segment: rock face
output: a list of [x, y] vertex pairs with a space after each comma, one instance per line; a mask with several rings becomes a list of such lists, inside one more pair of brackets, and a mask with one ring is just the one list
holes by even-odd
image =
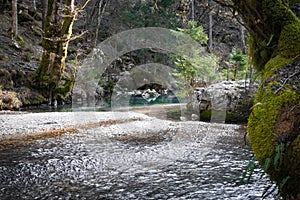
[[[192, 101], [188, 104], [188, 108], [193, 114], [197, 114], [200, 116], [200, 120], [208, 120], [207, 118], [211, 115], [206, 112], [211, 110], [220, 111], [226, 111], [227, 115], [226, 119], [230, 121], [234, 121], [238, 119], [238, 118], [243, 121], [246, 120], [250, 113], [250, 109], [253, 104], [252, 104], [255, 92], [258, 91], [256, 87], [251, 86], [250, 82], [242, 80], [240, 81], [224, 81], [210, 85], [206, 87], [199, 87], [194, 90]], [[236, 118], [234, 119], [228, 119], [230, 118]]]

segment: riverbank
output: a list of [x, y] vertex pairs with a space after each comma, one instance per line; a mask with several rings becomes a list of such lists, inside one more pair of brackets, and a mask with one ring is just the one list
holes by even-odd
[[58, 137], [68, 133], [76, 133], [80, 129], [86, 129], [99, 126], [106, 126], [112, 124], [124, 123], [129, 121], [146, 120], [148, 116], [136, 113], [114, 112], [53, 112], [39, 113], [17, 112], [6, 112], [0, 115], [0, 150], [8, 149], [27, 144], [40, 139], [52, 137]]

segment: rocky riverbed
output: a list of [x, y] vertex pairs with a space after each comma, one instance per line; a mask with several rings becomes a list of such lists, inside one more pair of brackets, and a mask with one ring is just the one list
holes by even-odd
[[[141, 142], [150, 140], [154, 142], [162, 139], [167, 135], [158, 135], [175, 129], [181, 132], [192, 131], [199, 132], [194, 128], [200, 126], [210, 130], [212, 130], [207, 132], [215, 132], [221, 129], [226, 130], [233, 131], [241, 127], [237, 125], [212, 124], [201, 122], [177, 122], [164, 119], [164, 106], [152, 108], [137, 109], [137, 112], [127, 111], [103, 112], [47, 112], [41, 113], [19, 112], [3, 112], [0, 116], [0, 150], [12, 148], [22, 145], [27, 145], [31, 142], [45, 138], [61, 137], [66, 134], [75, 134], [83, 130], [105, 127], [115, 127], [110, 131], [115, 134], [110, 135], [118, 140], [129, 141], [137, 140]], [[151, 132], [150, 136], [141, 136], [145, 132]], [[139, 132], [138, 136], [131, 134]], [[161, 119], [157, 118], [160, 114]], [[174, 107], [170, 106], [169, 109]]]
[[21, 198], [26, 199], [222, 199], [260, 199], [264, 189], [272, 184], [266, 176], [262, 176], [262, 170], [256, 170], [253, 176], [254, 182], [244, 185], [239, 183], [241, 175], [247, 164], [251, 153], [250, 147], [244, 144], [243, 135], [238, 131], [242, 126], [236, 125], [209, 123], [194, 121], [172, 121], [130, 111], [116, 112], [87, 112], [9, 113], [0, 115], [0, 173], [0, 189], [3, 199]]

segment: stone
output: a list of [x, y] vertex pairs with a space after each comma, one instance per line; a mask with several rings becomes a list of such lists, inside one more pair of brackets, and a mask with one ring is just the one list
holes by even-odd
[[[254, 95], [257, 91], [257, 87], [250, 84], [250, 81], [240, 80], [242, 81], [223, 81], [206, 86], [200, 87], [195, 88], [192, 99], [192, 101], [188, 103], [188, 110], [195, 114], [199, 114], [201, 119], [201, 112], [211, 110], [231, 112], [239, 113], [243, 113], [243, 111], [239, 111], [240, 107], [244, 105], [245, 101], [249, 110], [252, 105], [251, 102], [253, 101]], [[245, 109], [244, 107], [241, 109]]]

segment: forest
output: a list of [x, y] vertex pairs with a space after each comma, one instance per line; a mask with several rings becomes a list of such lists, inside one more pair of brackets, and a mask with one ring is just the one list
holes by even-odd
[[[168, 66], [168, 72], [179, 81], [176, 83], [182, 92], [177, 95], [191, 101], [197, 88], [223, 81], [244, 81], [247, 91], [256, 86], [255, 94], [240, 113], [246, 113], [247, 130], [256, 159], [262, 168], [278, 186], [279, 192], [284, 199], [300, 199], [300, 187], [299, 183], [300, 173], [299, 161], [300, 155], [300, 98], [300, 4], [299, 0], [224, 0], [95, 0], [11, 0], [0, 0], [0, 40], [1, 44], [0, 55], [0, 110], [18, 110], [34, 106], [45, 105], [52, 108], [93, 99], [93, 103], [110, 108], [112, 103], [121, 104], [121, 99], [113, 99], [118, 88], [125, 85], [132, 90], [139, 89], [148, 90], [147, 96], [156, 95], [157, 91], [173, 90], [174, 85], [171, 78], [167, 80], [158, 76], [160, 84], [154, 83], [155, 78], [148, 75], [152, 73], [151, 69], [145, 68], [146, 75], [137, 68], [144, 65], [152, 66], [155, 62], [158, 70], [163, 66]], [[131, 82], [125, 76], [133, 72], [138, 77], [136, 85], [130, 87]], [[134, 39], [115, 43], [120, 36], [124, 37], [127, 32]], [[116, 46], [112, 54], [104, 54], [110, 51], [105, 49], [107, 44]], [[172, 43], [161, 43], [167, 39], [179, 41], [173, 48]], [[109, 64], [99, 71], [100, 62]], [[144, 42], [146, 48], [141, 48], [140, 41]], [[77, 85], [76, 80], [87, 85]], [[157, 48], [163, 44], [165, 49]], [[143, 29], [150, 32], [138, 32]], [[148, 37], [150, 45], [144, 39]], [[89, 91], [89, 83], [93, 89]], [[106, 58], [113, 57], [111, 61]], [[180, 38], [185, 38], [183, 43]]]
[[[75, 2], [74, 8], [75, 16], [71, 19], [64, 18], [58, 13], [48, 33], [44, 26], [47, 25], [46, 18], [47, 2], [21, 1], [15, 2], [21, 12], [16, 18], [10, 18], [11, 6], [9, 2], [3, 0], [2, 13], [10, 19], [2, 22], [8, 30], [2, 30], [4, 42], [9, 45], [3, 49], [2, 77], [6, 77], [1, 83], [3, 91], [19, 88], [19, 92], [10, 94], [18, 99], [11, 98], [11, 103], [3, 103], [2, 108], [9, 107], [16, 109], [23, 106], [51, 103], [56, 100], [60, 103], [70, 102], [70, 97], [75, 75], [74, 70], [95, 47], [101, 42], [115, 34], [126, 30], [144, 27], [158, 27], [176, 30], [180, 29], [191, 32], [196, 37], [205, 37], [200, 43], [215, 57], [220, 73], [223, 73], [223, 79], [243, 79], [247, 76], [251, 76], [249, 72], [253, 73], [246, 57], [247, 49], [246, 42], [248, 33], [233, 15], [229, 9], [212, 2], [197, 1], [192, 4], [187, 2], [166, 1], [151, 1], [147, 2], [135, 1], [122, 2], [106, 1]], [[119, 65], [116, 73], [117, 77], [122, 69], [122, 65], [136, 65], [140, 63], [155, 62], [168, 63], [173, 62], [170, 56], [151, 49], [142, 49], [123, 55], [115, 65]], [[61, 55], [57, 62], [57, 69], [53, 65], [52, 71], [45, 72], [42, 66], [50, 57], [51, 51], [58, 51]], [[113, 86], [112, 73], [107, 68], [106, 76], [101, 79], [108, 79], [103, 85], [105, 96], [109, 96]], [[24, 80], [12, 80], [14, 73], [25, 73]], [[60, 5], [50, 13], [53, 17], [57, 12], [63, 12], [63, 5]], [[42, 54], [43, 49], [52, 48], [51, 45], [60, 46], [61, 50], [57, 49], [48, 49], [49, 55]], [[67, 20], [71, 20], [63, 27], [58, 27]], [[68, 35], [68, 28], [72, 29], [73, 35]], [[11, 51], [15, 51], [13, 57], [9, 55]], [[68, 37], [61, 40], [57, 38]], [[54, 77], [55, 73], [60, 74]], [[7, 73], [12, 74], [7, 77]], [[53, 78], [58, 80], [49, 80]], [[13, 74], [10, 73], [13, 69]]]

